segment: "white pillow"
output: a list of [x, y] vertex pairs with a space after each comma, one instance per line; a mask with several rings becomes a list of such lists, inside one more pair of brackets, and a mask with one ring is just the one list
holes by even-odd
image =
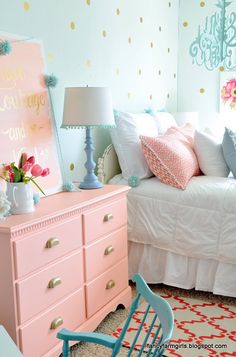
[[151, 115], [144, 113], [139, 114], [135, 114], [123, 112], [115, 112], [115, 116], [116, 128], [111, 128], [110, 131], [112, 142], [118, 157], [119, 162], [123, 177], [128, 180], [129, 176], [136, 176], [140, 178], [147, 178], [153, 175], [149, 168], [143, 153], [141, 147], [140, 135], [151, 136], [158, 136], [158, 131], [153, 118]]
[[195, 131], [194, 144], [194, 150], [198, 159], [200, 169], [205, 175], [212, 176], [227, 177], [229, 174], [229, 169], [225, 161], [223, 154], [222, 144], [218, 142], [211, 136], [201, 132]]
[[177, 126], [176, 120], [175, 119], [173, 115], [167, 112], [153, 112], [154, 118], [157, 128], [159, 135], [163, 135], [170, 127]]

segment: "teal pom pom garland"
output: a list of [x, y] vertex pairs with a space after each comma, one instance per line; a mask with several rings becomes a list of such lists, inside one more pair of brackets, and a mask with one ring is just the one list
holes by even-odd
[[1, 41], [0, 39], [0, 56], [8, 55], [11, 52], [12, 48], [10, 44], [7, 40]]
[[45, 83], [48, 88], [55, 88], [58, 82], [58, 78], [52, 74], [50, 75], [45, 75], [44, 77]]
[[140, 183], [140, 179], [136, 176], [131, 176], [128, 178], [128, 182], [129, 186], [133, 188], [138, 186]]
[[78, 189], [72, 181], [68, 181], [64, 183], [63, 186], [64, 191], [71, 192], [80, 191], [82, 190]]
[[34, 204], [37, 205], [40, 201], [40, 195], [38, 193], [34, 193], [33, 196]]

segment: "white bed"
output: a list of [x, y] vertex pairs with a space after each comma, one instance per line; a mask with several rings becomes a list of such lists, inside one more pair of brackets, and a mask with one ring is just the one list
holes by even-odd
[[[235, 281], [236, 271], [236, 180], [230, 178], [199, 176], [191, 179], [185, 191], [163, 184], [155, 177], [141, 180], [140, 185], [131, 189], [128, 195], [128, 228], [129, 250], [129, 271], [130, 277], [136, 272], [140, 272], [148, 283], [162, 283], [187, 289], [194, 288], [198, 290], [211, 291], [216, 294], [236, 297], [236, 285]], [[110, 179], [119, 169], [113, 149], [110, 145], [99, 162], [99, 175], [101, 180], [119, 184], [127, 184], [120, 174]]]

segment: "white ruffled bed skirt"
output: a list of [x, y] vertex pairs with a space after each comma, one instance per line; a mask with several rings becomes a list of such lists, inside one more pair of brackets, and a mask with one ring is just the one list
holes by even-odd
[[129, 241], [129, 277], [131, 278], [134, 273], [140, 273], [148, 283], [161, 283], [186, 289], [190, 289], [194, 288], [197, 290], [213, 292], [215, 294], [236, 297], [236, 284], [235, 280], [236, 272], [236, 265], [218, 262], [214, 260], [206, 259], [199, 259], [183, 256], [157, 248], [151, 245], [142, 244]]

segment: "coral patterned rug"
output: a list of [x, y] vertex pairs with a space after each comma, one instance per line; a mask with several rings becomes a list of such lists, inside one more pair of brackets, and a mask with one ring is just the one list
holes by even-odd
[[[207, 302], [199, 299], [184, 297], [169, 294], [167, 295], [161, 295], [169, 302], [172, 307], [175, 319], [174, 333], [168, 347], [165, 351], [165, 356], [188, 357], [194, 356], [199, 357], [208, 357], [213, 356], [217, 357], [236, 356], [236, 307], [219, 303]], [[146, 309], [146, 302], [142, 302], [132, 319], [123, 344], [126, 348], [132, 344], [132, 339], [139, 326], [140, 321]], [[147, 331], [154, 312], [150, 312], [146, 326], [141, 333], [141, 338], [137, 341], [136, 348], [138, 350], [140, 345], [138, 341], [144, 341], [145, 335], [145, 330]], [[112, 334], [116, 337], [119, 336], [122, 326], [121, 326]]]

